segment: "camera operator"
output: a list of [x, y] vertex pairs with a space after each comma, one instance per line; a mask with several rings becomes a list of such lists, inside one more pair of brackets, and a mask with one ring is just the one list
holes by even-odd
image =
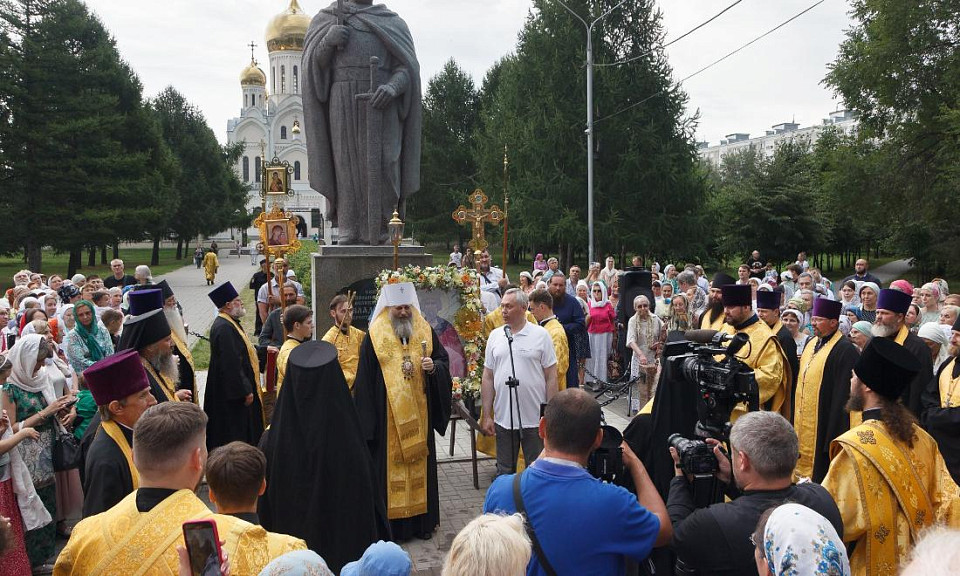
[[[759, 320], [752, 307], [752, 294], [750, 285], [724, 285], [721, 290], [725, 316], [723, 320], [739, 333], [743, 332], [749, 336], [750, 342], [736, 356], [754, 371], [759, 391], [759, 401], [762, 409], [780, 412], [787, 417], [791, 416], [790, 396], [792, 383], [792, 376], [786, 358], [777, 338], [766, 323]], [[731, 420], [735, 420], [743, 411], [738, 409]]]
[[681, 457], [673, 447], [669, 449], [675, 464], [675, 476], [671, 483], [666, 507], [674, 526], [673, 547], [677, 555], [677, 574], [739, 575], [755, 573], [754, 548], [749, 539], [762, 513], [769, 508], [787, 501], [802, 504], [825, 516], [841, 535], [844, 528], [838, 508], [830, 494], [821, 486], [813, 483], [793, 484], [792, 479], [798, 456], [798, 440], [794, 430], [787, 420], [776, 412], [758, 411], [742, 415], [733, 425], [730, 436], [731, 461], [723, 452], [717, 440], [707, 439], [719, 464], [716, 477], [725, 487], [732, 500], [696, 510], [690, 479], [680, 467]]
[[[672, 531], [666, 509], [643, 465], [625, 442], [621, 444], [624, 465], [633, 479], [638, 497], [619, 486], [600, 482], [586, 470], [590, 454], [600, 446], [603, 439], [600, 406], [591, 395], [580, 389], [567, 389], [556, 394], [547, 406], [537, 428], [545, 446], [540, 457], [520, 475], [500, 476], [488, 489], [483, 512], [512, 513], [523, 507], [534, 551], [527, 574], [537, 575], [554, 573], [543, 567], [548, 564], [563, 574], [597, 574], [620, 575], [625, 573], [625, 557], [640, 561], [649, 555], [653, 547], [669, 543]], [[519, 485], [519, 498], [515, 492], [515, 478]]]

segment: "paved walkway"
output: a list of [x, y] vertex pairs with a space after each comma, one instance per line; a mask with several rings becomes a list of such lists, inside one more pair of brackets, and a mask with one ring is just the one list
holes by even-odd
[[871, 271], [886, 285], [895, 280], [905, 278], [912, 270], [912, 266], [909, 259], [893, 260]]
[[[167, 280], [183, 309], [183, 316], [191, 331], [205, 335], [212, 324], [217, 312], [208, 296], [212, 288], [206, 282], [203, 269], [189, 265], [153, 279], [157, 282]], [[215, 283], [220, 284], [229, 280], [239, 291], [248, 286], [250, 278], [259, 268], [250, 264], [250, 256], [229, 256], [226, 249], [221, 249], [219, 258], [220, 266]], [[189, 336], [188, 345], [192, 347], [198, 339], [194, 336]]]

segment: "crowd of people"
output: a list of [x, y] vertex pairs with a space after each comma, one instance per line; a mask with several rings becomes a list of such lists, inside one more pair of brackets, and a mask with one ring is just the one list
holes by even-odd
[[[556, 259], [538, 256], [514, 286], [486, 252], [461, 254], [455, 249], [450, 264], [477, 270], [485, 337], [478, 427], [498, 465], [480, 515], [453, 538], [443, 574], [476, 574], [637, 573], [639, 564], [694, 574], [890, 574], [946, 565], [958, 534], [937, 526], [960, 527], [960, 401], [953, 396], [960, 377], [960, 299], [938, 278], [916, 288], [904, 279], [884, 285], [861, 260], [839, 290], [801, 255], [782, 273], [754, 253], [733, 277], [719, 272], [708, 282], [702, 267], [633, 263], [618, 271], [614, 258], [563, 274]], [[0, 423], [0, 574], [199, 573], [197, 554], [181, 537], [184, 522], [210, 521], [221, 538], [219, 553], [203, 556], [229, 574], [410, 574], [411, 558], [395, 543], [432, 537], [441, 520], [435, 434], [444, 434], [453, 409], [450, 357], [423, 313], [413, 284], [385, 284], [365, 332], [353, 326], [352, 299], [338, 294], [321, 320], [305, 307], [302, 287], [282, 259], [256, 273], [249, 286], [257, 291], [256, 340], [243, 329], [244, 302], [231, 282], [216, 285], [208, 295], [217, 315], [210, 329], [210, 363], [204, 391], [199, 395], [184, 319], [172, 287], [141, 265], [131, 277], [117, 259], [111, 277], [62, 277], [20, 272], [0, 303], [3, 325], [0, 367], [3, 413]], [[734, 406], [725, 438], [707, 440], [718, 465], [712, 481], [729, 499], [705, 506], [669, 435], [696, 436], [698, 391], [678, 385], [663, 356], [667, 344], [698, 328], [747, 343], [736, 356], [756, 378], [759, 410]], [[591, 388], [622, 375], [644, 387], [642, 407], [621, 439], [612, 439]], [[616, 483], [600, 482], [587, 471], [593, 452], [606, 443], [619, 444], [625, 471]], [[619, 299], [626, 278], [645, 284], [630, 303]], [[58, 537], [69, 540], [50, 566]], [[313, 339], [321, 321], [331, 328]]]

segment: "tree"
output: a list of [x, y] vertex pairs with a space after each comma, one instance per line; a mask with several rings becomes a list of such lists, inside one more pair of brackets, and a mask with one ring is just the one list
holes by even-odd
[[448, 241], [452, 238], [462, 238], [463, 230], [451, 217], [454, 208], [465, 201], [466, 195], [473, 190], [476, 179], [476, 163], [472, 149], [472, 138], [478, 122], [477, 91], [471, 78], [451, 58], [441, 71], [428, 82], [424, 98], [423, 123], [423, 146], [421, 188], [408, 203], [408, 218], [413, 234], [426, 241]]
[[173, 87], [167, 87], [149, 103], [158, 122], [163, 140], [177, 162], [179, 168], [171, 183], [178, 202], [170, 213], [169, 225], [159, 232], [161, 236], [171, 232], [179, 239], [178, 248], [182, 247], [182, 242], [201, 234], [208, 235], [236, 225], [238, 212], [244, 212], [248, 193], [231, 167], [241, 155], [242, 144], [226, 148], [220, 146], [201, 112]]
[[885, 169], [884, 182], [897, 184], [886, 187], [882, 200], [887, 209], [882, 223], [889, 231], [889, 247], [913, 254], [920, 268], [940, 272], [957, 263], [959, 255], [960, 226], [954, 216], [960, 208], [957, 167], [960, 163], [960, 68], [960, 29], [957, 25], [960, 0], [918, 0], [914, 2], [900, 2], [896, 0], [853, 0], [850, 13], [857, 24], [850, 28], [825, 81], [843, 97], [846, 104], [860, 113], [862, 139], [876, 138], [882, 140], [876, 151]]

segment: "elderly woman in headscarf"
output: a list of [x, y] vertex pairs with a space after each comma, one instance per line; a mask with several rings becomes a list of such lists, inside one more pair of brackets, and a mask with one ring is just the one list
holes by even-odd
[[[34, 488], [51, 518], [56, 518], [56, 487], [53, 466], [53, 450], [57, 429], [62, 427], [64, 422], [69, 423], [67, 405], [72, 398], [69, 394], [57, 397], [51, 380], [43, 369], [45, 361], [52, 356], [52, 351], [43, 336], [31, 334], [20, 339], [10, 351], [11, 374], [2, 394], [2, 407], [7, 413], [12, 431], [16, 432], [25, 427], [33, 428], [41, 437], [37, 440], [27, 440], [18, 445], [19, 454], [29, 471]], [[56, 533], [55, 523], [51, 522], [25, 533], [25, 542], [31, 565], [35, 572], [45, 570], [44, 562], [54, 553]]]
[[862, 352], [872, 338], [872, 323], [862, 320], [853, 324], [848, 337], [855, 346]]
[[812, 337], [801, 330], [804, 314], [796, 308], [788, 308], [781, 313], [781, 322], [787, 329], [796, 344], [798, 358], [801, 356], [804, 348]]
[[519, 287], [524, 293], [528, 295], [533, 292], [536, 288], [533, 278], [531, 273], [527, 271], [522, 271], [519, 276]]
[[931, 282], [923, 285], [920, 289], [920, 301], [921, 309], [919, 323], [921, 326], [927, 323], [938, 323], [940, 315], [940, 285]]
[[607, 361], [611, 351], [613, 334], [616, 329], [616, 315], [613, 305], [609, 302], [606, 285], [601, 281], [597, 281], [592, 284], [591, 291], [589, 315], [590, 320], [587, 325], [591, 355], [587, 367], [587, 381], [598, 380], [601, 384], [607, 380]]
[[109, 333], [97, 317], [94, 304], [87, 300], [81, 300], [75, 304], [73, 309], [76, 321], [74, 328], [67, 336], [67, 358], [75, 373], [79, 374], [94, 363], [114, 352], [114, 347]]
[[960, 307], [953, 305], [944, 305], [941, 310], [939, 320], [939, 324], [947, 326], [953, 326], [956, 322], [958, 317], [960, 317]]
[[795, 503], [787, 503], [768, 510], [761, 516], [751, 540], [755, 547], [755, 558], [759, 576], [850, 576], [851, 572], [845, 546], [835, 527], [824, 517], [808, 507]]
[[952, 332], [951, 327], [938, 323], [927, 323], [920, 326], [917, 334], [929, 348], [933, 365], [933, 374], [936, 375], [943, 364], [951, 358], [948, 350]]

